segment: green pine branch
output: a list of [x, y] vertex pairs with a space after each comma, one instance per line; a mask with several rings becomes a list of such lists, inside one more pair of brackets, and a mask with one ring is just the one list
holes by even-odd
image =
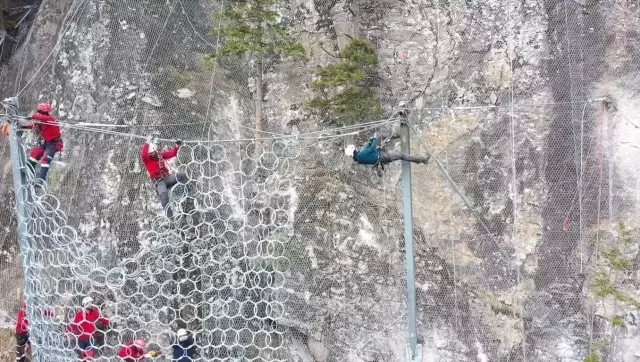
[[304, 47], [298, 42], [290, 29], [281, 22], [279, 10], [284, 3], [280, 0], [246, 0], [244, 1], [234, 1], [229, 8], [214, 16], [214, 23], [220, 23], [220, 34], [223, 38], [224, 44], [215, 54], [210, 54], [209, 59], [221, 56], [237, 56], [274, 55], [278, 57], [295, 56], [304, 56]]
[[316, 71], [317, 80], [312, 83], [312, 89], [318, 95], [306, 104], [310, 108], [320, 110], [326, 113], [333, 119], [339, 120], [343, 123], [351, 124], [378, 117], [383, 113], [374, 89], [373, 79], [377, 78], [375, 74], [377, 67], [377, 57], [374, 51], [368, 43], [362, 40], [354, 39], [340, 53], [340, 63], [326, 66]]
[[617, 315], [612, 317], [611, 316], [610, 321], [611, 323], [614, 328], [622, 328], [626, 327], [626, 324], [622, 316]]
[[624, 293], [618, 289], [607, 272], [602, 269], [598, 269], [595, 273], [591, 281], [591, 288], [592, 292], [596, 297], [604, 299], [610, 296], [623, 303], [636, 308], [640, 308], [640, 301]]
[[593, 342], [590, 347], [588, 355], [584, 358], [583, 362], [602, 362], [602, 355], [601, 351], [609, 346], [609, 342], [605, 340], [601, 339]]
[[[620, 290], [620, 283], [614, 282], [619, 276], [623, 276], [633, 270], [633, 261], [626, 257], [621, 249], [626, 250], [632, 245], [633, 230], [628, 229], [622, 221], [618, 223], [619, 234], [617, 237], [611, 233], [608, 233], [604, 230], [598, 230], [590, 234], [588, 238], [591, 246], [595, 247], [597, 264], [591, 279], [591, 291], [595, 297], [602, 299], [612, 297], [616, 300], [635, 308], [640, 308], [640, 301]], [[619, 327], [625, 323], [619, 318], [615, 318], [611, 320], [613, 327]], [[598, 240], [597, 235], [602, 235], [604, 240]], [[606, 246], [610, 243], [618, 246]]]
[[601, 251], [602, 256], [604, 257], [608, 265], [613, 269], [622, 271], [627, 270], [631, 270], [632, 266], [631, 261], [624, 257], [621, 252], [619, 248], [609, 248]]
[[628, 229], [625, 224], [624, 222], [620, 221], [618, 224], [620, 235], [621, 238], [626, 245], [632, 244], [633, 240], [632, 239], [632, 230]]

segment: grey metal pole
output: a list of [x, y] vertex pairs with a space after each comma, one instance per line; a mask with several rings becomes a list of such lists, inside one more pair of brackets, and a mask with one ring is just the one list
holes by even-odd
[[[27, 220], [25, 213], [25, 199], [24, 194], [26, 182], [25, 174], [23, 169], [24, 165], [24, 156], [20, 146], [20, 138], [22, 132], [16, 122], [10, 122], [10, 131], [9, 136], [12, 165], [13, 181], [15, 194], [17, 218], [18, 222], [18, 244], [24, 253], [25, 247], [26, 224]], [[3, 101], [11, 121], [15, 120], [19, 106], [17, 98], [8, 98]]]
[[[9, 137], [10, 145], [10, 151], [12, 163], [13, 180], [15, 195], [18, 226], [18, 242], [23, 256], [23, 268], [27, 269], [27, 258], [26, 253], [28, 245], [27, 236], [27, 225], [28, 219], [25, 210], [27, 177], [26, 179], [26, 158], [20, 142], [22, 131], [15, 117], [19, 109], [19, 103], [17, 98], [8, 98], [3, 101], [6, 110], [11, 121]], [[34, 301], [33, 296], [29, 293], [27, 279], [28, 277], [25, 271], [24, 296], [29, 306], [28, 311], [28, 318], [32, 319], [35, 308], [32, 308]], [[36, 361], [41, 360], [37, 353], [32, 360]]]
[[[25, 192], [26, 178], [23, 168], [25, 164], [24, 156], [20, 146], [20, 138], [22, 132], [16, 122], [10, 122], [10, 132], [9, 136], [10, 140], [10, 151], [12, 163], [13, 181], [15, 194], [18, 225], [18, 235], [20, 247], [24, 250], [26, 240], [24, 239], [26, 232], [26, 218], [24, 205], [25, 201], [24, 192]], [[13, 112], [9, 116], [16, 116], [17, 106], [18, 108], [17, 100], [13, 99], [9, 99], [4, 102], [10, 101], [14, 102], [9, 109]]]
[[[421, 361], [421, 347], [417, 342], [416, 309], [415, 275], [414, 258], [413, 231], [412, 202], [411, 163], [407, 161], [402, 161], [403, 208], [404, 214], [404, 232], [406, 263], [407, 297], [409, 337], [409, 360], [414, 361]], [[400, 126], [401, 148], [402, 153], [410, 154], [410, 137], [409, 128], [407, 124], [406, 113], [402, 113], [404, 119]]]

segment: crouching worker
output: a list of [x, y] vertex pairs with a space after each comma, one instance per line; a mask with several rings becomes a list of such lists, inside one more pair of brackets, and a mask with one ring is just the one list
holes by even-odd
[[350, 157], [352, 157], [355, 162], [368, 165], [384, 165], [398, 160], [409, 161], [407, 162], [427, 164], [429, 160], [430, 156], [422, 157], [413, 156], [405, 153], [392, 151], [393, 152], [389, 152], [379, 149], [380, 143], [378, 136], [374, 135], [366, 146], [360, 149], [357, 148], [353, 145], [348, 145], [345, 149], [345, 154]]
[[184, 329], [182, 328], [177, 331], [177, 341], [172, 346], [172, 362], [193, 362], [195, 359], [196, 345], [193, 336]]
[[118, 354], [120, 361], [125, 362], [146, 362], [148, 358], [155, 358], [161, 355], [156, 351], [151, 351], [147, 353], [146, 350], [147, 345], [146, 341], [142, 339], [138, 339], [138, 340], [127, 342], [120, 350]]
[[110, 321], [104, 317], [99, 309], [93, 302], [93, 298], [89, 297], [85, 297], [82, 301], [83, 309], [77, 312], [74, 317], [72, 322], [68, 327], [68, 332], [77, 339], [76, 352], [81, 361], [91, 361], [96, 357], [94, 347], [100, 347], [104, 339], [104, 333], [110, 326]]
[[174, 147], [168, 151], [162, 152], [158, 149], [154, 138], [150, 138], [143, 146], [141, 152], [141, 159], [151, 179], [154, 183], [156, 191], [162, 206], [165, 210], [167, 218], [172, 219], [173, 213], [170, 207], [168, 207], [169, 201], [169, 192], [178, 182], [186, 184], [189, 178], [183, 173], [172, 173], [166, 161], [167, 160], [176, 157], [179, 149], [182, 144], [182, 140], [177, 140]]

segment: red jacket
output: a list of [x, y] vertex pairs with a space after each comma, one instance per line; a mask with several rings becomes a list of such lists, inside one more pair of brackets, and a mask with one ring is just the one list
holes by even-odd
[[120, 349], [118, 356], [122, 359], [127, 362], [142, 362], [146, 361], [144, 349], [138, 346], [134, 345], [134, 342], [130, 341], [124, 346]]
[[170, 150], [162, 153], [160, 158], [157, 153], [151, 154], [149, 152], [149, 144], [145, 143], [142, 149], [141, 154], [141, 158], [144, 165], [152, 180], [158, 180], [163, 178], [169, 175], [170, 171], [168, 166], [164, 160], [170, 159], [176, 156], [179, 148], [177, 146]]
[[[29, 322], [27, 316], [27, 310], [23, 307], [18, 311], [16, 319], [17, 320], [15, 332], [20, 335], [29, 335]], [[44, 316], [51, 317], [55, 316], [55, 312], [52, 310], [45, 310], [43, 313]]]
[[17, 321], [15, 332], [19, 335], [28, 335], [29, 331], [29, 321], [28, 321], [25, 308], [22, 308], [18, 311], [16, 319]]
[[46, 142], [50, 142], [61, 138], [61, 134], [60, 127], [56, 118], [50, 115], [40, 113], [36, 113], [32, 115], [32, 119], [40, 122], [25, 127], [30, 129], [35, 126], [38, 131], [43, 138]]
[[88, 341], [93, 336], [97, 329], [96, 327], [96, 323], [101, 323], [105, 328], [109, 326], [110, 322], [108, 319], [101, 315], [101, 312], [96, 308], [92, 308], [88, 311], [82, 310], [77, 312], [72, 323], [68, 327], [69, 332], [78, 337], [79, 340]]

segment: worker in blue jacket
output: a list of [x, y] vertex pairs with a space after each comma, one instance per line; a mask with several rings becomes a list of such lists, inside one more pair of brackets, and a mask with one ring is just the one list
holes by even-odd
[[177, 341], [172, 346], [172, 362], [191, 362], [195, 361], [195, 354], [197, 348], [193, 336], [184, 329], [180, 328], [177, 332]]
[[354, 145], [348, 145], [345, 149], [345, 154], [350, 157], [352, 157], [354, 161], [361, 164], [374, 165], [384, 165], [398, 160], [402, 160], [414, 163], [418, 163], [427, 164], [429, 160], [430, 156], [423, 157], [419, 157], [400, 152], [394, 152], [396, 151], [389, 152], [379, 149], [380, 142], [376, 134], [374, 137], [370, 139], [368, 144], [364, 147], [358, 150]]

